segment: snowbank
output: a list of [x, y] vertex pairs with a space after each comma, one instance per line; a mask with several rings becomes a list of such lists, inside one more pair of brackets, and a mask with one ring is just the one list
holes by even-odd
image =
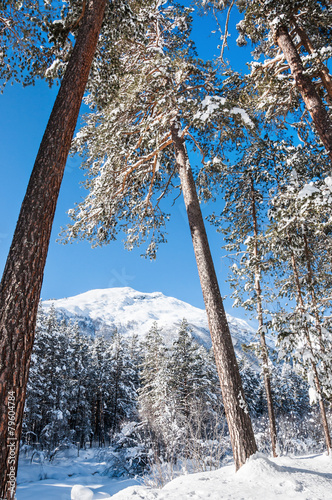
[[287, 500], [291, 499], [312, 500], [327, 500], [332, 498], [332, 461], [330, 457], [322, 455], [292, 458], [288, 457], [280, 457], [273, 460], [257, 452], [236, 474], [233, 466], [226, 466], [216, 471], [201, 473], [179, 477], [168, 484], [161, 490], [149, 489], [142, 486], [132, 486], [112, 496], [112, 500], [206, 500]]

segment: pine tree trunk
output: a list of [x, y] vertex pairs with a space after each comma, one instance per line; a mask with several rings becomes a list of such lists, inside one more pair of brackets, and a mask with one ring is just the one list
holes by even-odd
[[260, 282], [260, 270], [258, 262], [258, 245], [257, 241], [258, 237], [258, 228], [256, 206], [256, 201], [254, 185], [252, 175], [250, 175], [251, 191], [251, 197], [252, 213], [254, 233], [254, 247], [255, 269], [255, 281], [254, 285], [256, 294], [256, 304], [259, 328], [260, 342], [261, 346], [262, 368], [267, 402], [269, 419], [270, 433], [271, 443], [273, 455], [275, 458], [277, 455], [277, 436], [275, 415], [274, 411], [270, 376], [268, 364], [269, 364], [268, 353], [264, 330], [264, 323], [262, 301], [262, 292]]
[[0, 497], [7, 500], [14, 497], [16, 473], [27, 381], [38, 306], [50, 236], [58, 195], [71, 142], [103, 19], [107, 0], [88, 0], [75, 45], [41, 143], [20, 213], [0, 287], [0, 301], [1, 305], [0, 322], [1, 339], [0, 344], [0, 425], [1, 445], [0, 466], [1, 486]]
[[[331, 444], [331, 438], [327, 419], [325, 407], [322, 394], [321, 387], [316, 365], [313, 358], [314, 358], [313, 350], [309, 333], [308, 328], [305, 328], [305, 335], [308, 348], [312, 356], [311, 361], [311, 367], [314, 375], [314, 379], [316, 391], [319, 396], [319, 403], [320, 411], [326, 444], [328, 453], [330, 454], [332, 449]], [[295, 282], [297, 290], [297, 294], [298, 304], [300, 309], [304, 314], [305, 310], [303, 299], [301, 284], [297, 266], [294, 253], [292, 251], [291, 261]]]
[[105, 435], [104, 414], [103, 401], [102, 390], [99, 386], [98, 390], [96, 402], [94, 410], [94, 436], [96, 441], [98, 437], [98, 446], [100, 447], [104, 445], [105, 441]]
[[104, 410], [104, 403], [103, 398], [101, 393], [100, 392], [99, 407], [99, 447], [104, 446], [105, 446], [105, 429]]
[[305, 74], [302, 62], [298, 52], [286, 27], [282, 25], [276, 31], [275, 35], [277, 44], [283, 52], [289, 66], [296, 85], [300, 92], [304, 101], [305, 105], [311, 116], [316, 129], [319, 136], [331, 159], [332, 159], [332, 123], [321, 99], [317, 93], [314, 85], [309, 76]]
[[[320, 58], [318, 58], [318, 63], [319, 67], [318, 69], [319, 75], [326, 90], [328, 94], [329, 98], [330, 105], [332, 101], [332, 79], [328, 69], [326, 65], [322, 62]], [[299, 36], [302, 44], [308, 53], [312, 55], [316, 53], [316, 58], [317, 54], [305, 30], [299, 26], [295, 21], [293, 21], [295, 28], [296, 32]]]
[[230, 434], [236, 470], [238, 470], [257, 449], [252, 426], [245, 399], [241, 379], [233, 345], [215, 271], [195, 185], [184, 141], [179, 135], [179, 123], [174, 122], [171, 129], [173, 142], [175, 149], [176, 161], [181, 182], [182, 191], [186, 208], [193, 244], [208, 320], [221, 387], [224, 406]]
[[114, 435], [117, 429], [117, 424], [118, 402], [118, 394], [119, 384], [118, 359], [117, 360], [117, 367], [115, 381], [113, 388], [114, 396], [114, 401], [110, 426], [110, 429], [113, 435]]

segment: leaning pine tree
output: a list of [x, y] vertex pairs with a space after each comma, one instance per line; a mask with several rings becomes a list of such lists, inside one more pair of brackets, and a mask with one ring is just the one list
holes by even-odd
[[[66, 69], [48, 124], [41, 143], [20, 213], [0, 287], [0, 300], [1, 304], [0, 323], [1, 336], [0, 345], [0, 431], [1, 438], [0, 457], [0, 497], [6, 499], [14, 498], [15, 490], [15, 478], [17, 470], [18, 456], [26, 389], [38, 306], [53, 219], [62, 178], [82, 99], [99, 39], [100, 44], [95, 61], [101, 65], [101, 54], [110, 61], [110, 47], [116, 26], [118, 30], [123, 16], [123, 4], [109, 3], [105, 0], [87, 0], [83, 2], [73, 2], [73, 8], [68, 11], [69, 23], [63, 18], [57, 25], [57, 39], [67, 40], [65, 54], [68, 62], [64, 61], [62, 67]], [[107, 4], [105, 29], [103, 36], [99, 38]], [[9, 396], [12, 410], [9, 428], [8, 411]], [[21, 6], [21, 2], [11, 2], [13, 8]], [[73, 37], [76, 37], [76, 42], [71, 52]], [[55, 65], [60, 62], [57, 58]]]
[[[162, 209], [161, 204], [179, 176], [188, 218], [199, 275], [205, 303], [221, 386], [225, 411], [228, 422], [236, 467], [238, 469], [257, 449], [226, 317], [209, 246], [187, 150], [187, 142], [202, 153], [203, 162], [211, 156], [211, 138], [218, 136], [220, 142], [228, 139], [232, 123], [242, 123], [242, 117], [248, 126], [253, 125], [243, 109], [232, 106], [216, 87], [215, 74], [211, 67], [195, 59], [189, 35], [191, 22], [188, 10], [155, 2], [155, 9], [141, 8], [141, 19], [145, 18], [147, 26], [145, 40], [130, 40], [123, 56], [123, 63], [127, 70], [120, 83], [120, 89], [116, 102], [101, 104], [100, 97], [107, 82], [102, 83], [98, 93], [91, 92], [88, 98], [90, 106], [97, 102], [100, 109], [86, 118], [86, 125], [77, 136], [74, 149], [85, 156], [84, 166], [88, 170], [86, 186], [89, 192], [85, 200], [69, 213], [74, 221], [67, 231], [67, 241], [78, 237], [88, 239], [94, 245], [101, 245], [115, 238], [120, 228], [127, 233], [126, 244], [128, 248], [148, 242], [146, 252], [148, 256], [155, 258], [158, 243], [165, 241], [164, 225], [168, 217]], [[238, 127], [237, 134], [245, 127]]]
[[257, 109], [266, 111], [266, 116], [270, 118], [279, 118], [283, 126], [287, 114], [297, 112], [300, 120], [295, 124], [300, 132], [305, 126], [305, 120], [314, 129], [332, 160], [332, 122], [330, 109], [332, 94], [332, 79], [327, 66], [332, 54], [332, 32], [331, 28], [332, 14], [332, 4], [328, 0], [277, 0], [273, 2], [265, 2], [261, 0], [239, 0], [238, 4], [239, 10], [244, 13], [244, 18], [237, 26], [239, 33], [238, 44], [245, 45], [248, 38], [255, 46], [254, 57], [263, 61], [251, 63], [252, 71], [248, 81], [253, 82], [257, 91]]

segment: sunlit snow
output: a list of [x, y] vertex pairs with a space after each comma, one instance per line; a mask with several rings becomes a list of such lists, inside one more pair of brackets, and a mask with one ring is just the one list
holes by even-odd
[[[247, 463], [236, 473], [234, 465], [226, 465], [218, 470], [181, 476], [168, 483], [161, 489], [147, 487], [133, 479], [112, 479], [102, 474], [101, 464], [96, 464], [92, 459], [92, 454], [87, 452], [87, 459], [64, 461], [63, 465], [48, 465], [21, 464], [19, 470], [19, 482], [17, 492], [17, 500], [137, 500], [278, 500], [282, 499], [311, 500], [330, 500], [332, 488], [332, 458], [326, 455], [315, 455], [299, 457], [290, 457], [286, 456], [271, 458], [259, 453], [249, 459]], [[38, 480], [38, 476], [42, 477], [46, 478]]]

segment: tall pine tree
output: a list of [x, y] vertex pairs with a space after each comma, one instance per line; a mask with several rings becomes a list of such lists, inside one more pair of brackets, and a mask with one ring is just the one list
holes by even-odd
[[[244, 110], [231, 104], [221, 95], [208, 95], [208, 92], [222, 94], [221, 90], [216, 88], [214, 72], [210, 66], [195, 59], [189, 35], [190, 18], [186, 9], [162, 7], [157, 1], [154, 11], [141, 9], [147, 23], [145, 43], [132, 41], [132, 53], [125, 56], [130, 70], [122, 77], [117, 102], [105, 105], [101, 110], [87, 117], [87, 123], [76, 139], [76, 151], [86, 154], [85, 166], [89, 169], [87, 185], [90, 194], [70, 214], [74, 222], [67, 232], [68, 240], [79, 237], [86, 238], [96, 245], [108, 243], [115, 238], [119, 227], [127, 233], [126, 243], [129, 248], [148, 242], [146, 253], [155, 258], [157, 244], [165, 240], [164, 227], [167, 216], [160, 207], [161, 200], [172, 187], [174, 177], [179, 176], [183, 195], [217, 363], [226, 414], [231, 435], [236, 466], [240, 467], [256, 448], [249, 415], [246, 407], [237, 363], [209, 246], [185, 142], [191, 143], [201, 151], [204, 157], [209, 154], [210, 135], [226, 136], [234, 122], [252, 126], [252, 122]], [[214, 127], [211, 116], [216, 109], [219, 113], [214, 117]], [[92, 93], [88, 102], [94, 102]]]

